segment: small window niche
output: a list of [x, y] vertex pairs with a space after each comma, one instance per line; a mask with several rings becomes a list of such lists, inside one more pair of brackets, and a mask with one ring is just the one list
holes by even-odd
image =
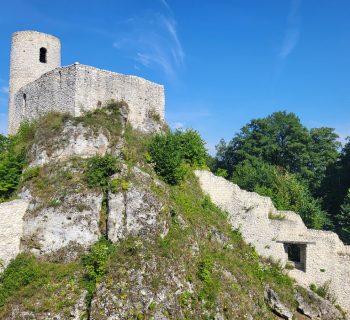
[[39, 61], [42, 63], [47, 63], [47, 49], [43, 47], [40, 48], [39, 57]]
[[306, 270], [306, 243], [295, 243], [289, 242], [291, 243], [284, 243], [284, 249], [287, 255], [288, 259], [288, 265], [290, 265], [294, 266], [294, 268], [305, 272]]

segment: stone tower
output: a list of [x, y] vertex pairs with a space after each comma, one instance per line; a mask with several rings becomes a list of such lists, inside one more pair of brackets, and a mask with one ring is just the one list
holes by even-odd
[[[27, 84], [32, 82], [45, 73], [61, 66], [61, 47], [59, 39], [51, 35], [35, 31], [22, 31], [13, 33], [12, 38], [10, 68], [9, 95], [9, 126], [8, 130], [9, 134], [14, 134], [16, 130], [13, 125], [13, 120], [15, 116], [14, 97], [18, 90]], [[25, 105], [25, 94], [23, 97], [23, 102]]]

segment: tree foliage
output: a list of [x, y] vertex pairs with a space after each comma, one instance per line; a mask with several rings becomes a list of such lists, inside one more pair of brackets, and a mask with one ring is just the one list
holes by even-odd
[[178, 130], [174, 132], [170, 131], [156, 135], [152, 140], [149, 147], [149, 152], [150, 160], [153, 164], [156, 172], [160, 176], [167, 182], [170, 184], [176, 184], [181, 180], [182, 180], [186, 172], [186, 166], [199, 167], [205, 166], [207, 158], [207, 151], [205, 147], [205, 143], [196, 131], [189, 129], [190, 130], [182, 131]]
[[306, 225], [311, 228], [320, 229], [328, 223], [326, 214], [321, 208], [320, 201], [313, 198], [307, 186], [300, 181], [295, 174], [290, 173], [283, 168], [270, 165], [259, 160], [245, 160], [235, 167], [232, 181], [241, 187], [247, 190], [256, 192], [262, 195], [270, 197], [278, 210], [291, 210], [299, 213]]
[[228, 144], [223, 140], [216, 146], [217, 154], [213, 167], [214, 171], [220, 173], [225, 169], [228, 174], [228, 178], [243, 188], [271, 197], [277, 208], [283, 210], [292, 210], [298, 212], [302, 217], [307, 226], [315, 228], [329, 227], [329, 221], [325, 212], [321, 207], [320, 186], [326, 175], [327, 169], [337, 158], [340, 145], [337, 134], [330, 128], [315, 128], [310, 130], [301, 124], [300, 120], [294, 113], [276, 112], [264, 118], [253, 119], [236, 134]]
[[340, 211], [337, 218], [338, 225], [340, 237], [342, 238], [342, 240], [348, 244], [350, 244], [350, 189], [348, 189], [348, 191], [343, 203], [340, 208]]
[[231, 141], [227, 144], [222, 140], [217, 147], [216, 163], [214, 169], [218, 168], [222, 168], [228, 171], [230, 177], [232, 177], [235, 166], [246, 160], [259, 159], [266, 163], [284, 168], [289, 172], [300, 176], [315, 192], [325, 174], [327, 166], [335, 160], [338, 154], [339, 143], [337, 140], [338, 137], [331, 128], [318, 128], [309, 130], [302, 125], [298, 117], [294, 113], [280, 112], [276, 112], [265, 118], [254, 119], [242, 128], [239, 133], [235, 135]]

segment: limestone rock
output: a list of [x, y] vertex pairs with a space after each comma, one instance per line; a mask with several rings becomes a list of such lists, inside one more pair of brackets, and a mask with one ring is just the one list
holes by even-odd
[[264, 294], [265, 300], [270, 308], [274, 312], [283, 319], [290, 320], [294, 319], [293, 318], [293, 314], [280, 300], [278, 296], [275, 291], [273, 291], [268, 285], [267, 287], [266, 285]]
[[60, 135], [49, 141], [50, 146], [47, 145], [48, 141], [39, 141], [38, 143], [34, 144], [30, 152], [30, 156], [32, 159], [30, 166], [38, 166], [50, 163], [56, 161], [64, 161], [73, 156], [88, 157], [96, 155], [104, 155], [107, 151], [109, 147], [109, 136], [107, 130], [101, 130], [95, 134], [91, 128], [85, 127], [81, 124], [75, 125], [71, 122], [67, 122], [64, 127]]
[[35, 207], [28, 211], [24, 217], [23, 229], [22, 250], [33, 252], [36, 256], [49, 255], [53, 255], [63, 261], [69, 261], [75, 259], [82, 250], [86, 250], [90, 245], [97, 241], [100, 235], [99, 226], [100, 213], [102, 201], [102, 194], [96, 193], [83, 193], [66, 196], [61, 205], [52, 207], [46, 205], [42, 207]]
[[331, 302], [322, 298], [313, 292], [309, 290], [304, 290], [305, 294], [306, 295], [302, 295], [299, 291], [295, 291], [295, 297], [299, 305], [297, 310], [302, 314], [312, 319], [333, 320], [337, 320], [344, 319], [343, 315], [340, 312]]
[[124, 238], [129, 235], [135, 236], [148, 234], [156, 230], [159, 226], [158, 219], [158, 215], [162, 207], [162, 204], [153, 194], [135, 186], [131, 186], [129, 190], [121, 191], [115, 194], [111, 193], [109, 195], [108, 233], [109, 239], [114, 242]]

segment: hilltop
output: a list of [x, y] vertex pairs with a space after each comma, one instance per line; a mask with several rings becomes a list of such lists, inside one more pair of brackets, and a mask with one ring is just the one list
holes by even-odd
[[[280, 265], [268, 259], [261, 258], [253, 247], [244, 241], [239, 229], [234, 229], [229, 222], [229, 214], [218, 207], [203, 192], [193, 169], [207, 170], [203, 161], [200, 137], [195, 132], [171, 133], [162, 122], [163, 134], [142, 133], [132, 129], [127, 120], [128, 106], [123, 102], [111, 102], [104, 107], [75, 118], [67, 114], [51, 113], [32, 123], [23, 123], [17, 134], [8, 141], [4, 155], [10, 157], [9, 164], [16, 162], [12, 183], [7, 189], [6, 202], [18, 197], [22, 199], [2, 203], [3, 207], [10, 204], [24, 206], [21, 225], [13, 227], [20, 243], [12, 252], [14, 258], [1, 256], [7, 265], [0, 277], [0, 319], [260, 319], [344, 319], [344, 314], [330, 302], [311, 291], [297, 285]], [[175, 158], [169, 151], [181, 146]], [[161, 119], [154, 117], [155, 123]]]

